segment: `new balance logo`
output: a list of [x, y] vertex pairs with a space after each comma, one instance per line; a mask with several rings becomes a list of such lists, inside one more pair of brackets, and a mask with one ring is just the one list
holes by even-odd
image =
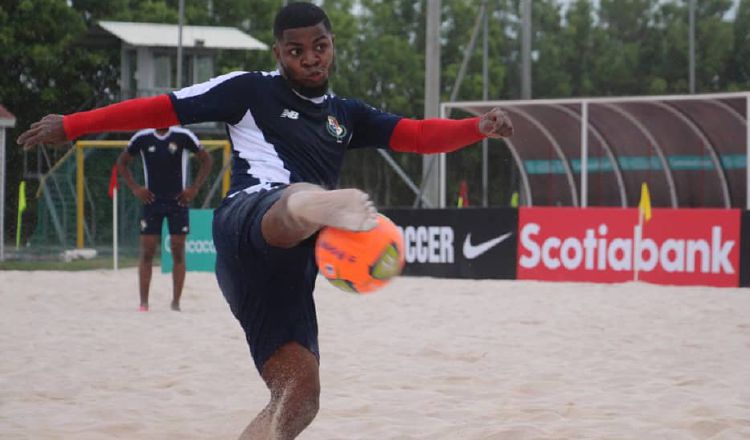
[[293, 120], [297, 120], [299, 117], [299, 113], [295, 111], [287, 109], [284, 109], [281, 115], [279, 116], [282, 118], [288, 118]]

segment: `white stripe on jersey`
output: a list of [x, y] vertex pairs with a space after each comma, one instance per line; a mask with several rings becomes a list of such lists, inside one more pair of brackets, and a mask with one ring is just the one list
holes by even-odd
[[182, 181], [182, 189], [185, 190], [187, 184], [187, 180], [188, 158], [189, 155], [188, 150], [183, 148], [182, 151], [181, 155], [182, 155], [181, 159]]
[[250, 194], [257, 192], [263, 189], [268, 190], [272, 189], [275, 185], [270, 182], [261, 182], [261, 183], [251, 186], [239, 191], [232, 193], [227, 196], [228, 198], [232, 198], [241, 192], [244, 192]]
[[146, 160], [145, 155], [143, 150], [141, 148], [140, 153], [142, 161], [143, 170], [145, 187], [148, 188], [148, 172], [146, 164]]
[[202, 146], [199, 140], [195, 134], [191, 131], [187, 129], [177, 126], [173, 126], [169, 128], [170, 132], [177, 133], [181, 133], [187, 135], [188, 135], [195, 144], [198, 149], [202, 149]]
[[137, 138], [142, 137], [148, 135], [155, 134], [155, 130], [152, 128], [148, 128], [150, 129], [143, 129], [135, 133], [131, 139], [129, 140], [128, 147], [130, 147]]
[[273, 144], [266, 141], [262, 132], [257, 125], [251, 112], [247, 111], [244, 117], [235, 125], [227, 124], [232, 142], [240, 158], [245, 160], [249, 165], [247, 174], [257, 178], [262, 182], [290, 183], [290, 171], [286, 169]]
[[[234, 125], [227, 124], [229, 134], [233, 147], [240, 159], [244, 160], [248, 166], [247, 174], [259, 180], [259, 184], [252, 187], [262, 186], [272, 183], [289, 183], [291, 174], [285, 167], [273, 144], [266, 141], [263, 133], [258, 126], [252, 114], [248, 110], [240, 121]], [[183, 99], [198, 96], [206, 93], [222, 83], [238, 76], [247, 74], [249, 72], [237, 71], [216, 77], [206, 82], [188, 87], [172, 93], [178, 99]], [[269, 72], [255, 72], [267, 77], [281, 76], [279, 70]]]
[[178, 91], [173, 92], [176, 98], [181, 99], [200, 95], [209, 91], [209, 90], [225, 81], [240, 75], [246, 74], [248, 72], [240, 71], [236, 71], [213, 78], [208, 81], [184, 88]]

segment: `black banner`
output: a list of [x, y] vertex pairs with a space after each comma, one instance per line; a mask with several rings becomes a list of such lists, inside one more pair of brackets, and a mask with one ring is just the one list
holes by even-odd
[[447, 209], [396, 209], [384, 210], [383, 214], [389, 217], [401, 228], [404, 235], [406, 258], [405, 275], [480, 279], [484, 278], [509, 279], [516, 279], [516, 263], [518, 220], [518, 210], [508, 208], [449, 208]]
[[750, 286], [750, 211], [742, 211], [741, 215], [740, 234], [740, 279], [739, 286], [746, 287]]

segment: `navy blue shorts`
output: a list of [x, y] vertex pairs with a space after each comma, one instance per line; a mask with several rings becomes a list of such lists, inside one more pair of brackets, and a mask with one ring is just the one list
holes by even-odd
[[317, 322], [313, 294], [317, 271], [314, 255], [315, 235], [294, 248], [284, 249], [270, 246], [262, 237], [261, 220], [272, 204], [278, 200], [285, 186], [250, 194], [240, 192], [236, 196], [225, 199], [220, 207], [215, 210], [213, 224], [213, 237], [216, 250], [216, 274], [219, 286], [232, 311], [244, 330], [252, 357], [259, 372], [272, 354], [285, 343], [295, 341], [308, 349], [319, 359]]
[[141, 235], [161, 235], [162, 231], [162, 225], [165, 218], [168, 222], [169, 235], [184, 235], [189, 233], [189, 212], [187, 207], [180, 206], [176, 200], [166, 200], [158, 199], [151, 203], [143, 205], [142, 215], [140, 223], [140, 231]]

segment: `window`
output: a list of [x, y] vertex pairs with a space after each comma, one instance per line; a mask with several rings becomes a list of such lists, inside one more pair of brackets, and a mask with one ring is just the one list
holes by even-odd
[[195, 69], [194, 72], [194, 83], [198, 83], [206, 81], [213, 77], [213, 57], [206, 55], [195, 55], [194, 62]]
[[173, 83], [172, 78], [173, 78], [172, 67], [172, 61], [170, 56], [166, 54], [156, 54], [154, 58], [154, 88], [171, 88]]

